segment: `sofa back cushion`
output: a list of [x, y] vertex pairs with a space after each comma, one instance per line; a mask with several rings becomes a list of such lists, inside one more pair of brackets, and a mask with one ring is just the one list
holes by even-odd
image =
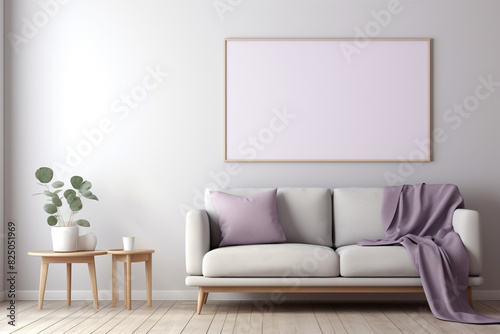
[[381, 216], [382, 200], [383, 188], [338, 188], [333, 190], [334, 224], [334, 232], [335, 238], [334, 243], [335, 247], [339, 247], [354, 244], [364, 239], [375, 240], [385, 238], [385, 230], [382, 223]]
[[[287, 243], [298, 243], [313, 244], [331, 247], [333, 246], [332, 230], [332, 210], [331, 191], [327, 188], [278, 188], [276, 202], [277, 207], [278, 219], [285, 234]], [[210, 195], [210, 191], [220, 191], [239, 196], [248, 196], [271, 189], [272, 188], [207, 188], [205, 192], [205, 208], [208, 214], [210, 221], [211, 248], [216, 248], [220, 244], [221, 238], [221, 234], [217, 214]]]

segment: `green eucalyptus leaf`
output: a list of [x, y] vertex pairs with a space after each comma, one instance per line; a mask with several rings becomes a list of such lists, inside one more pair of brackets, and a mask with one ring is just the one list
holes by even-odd
[[90, 188], [91, 190], [92, 185], [90, 181], [84, 181], [79, 188], [80, 193], [83, 193], [89, 191]]
[[60, 188], [64, 186], [64, 182], [60, 181], [56, 181], [52, 183], [52, 187], [55, 188]]
[[48, 214], [53, 214], [57, 213], [57, 209], [56, 205], [55, 205], [51, 203], [47, 203], [49, 204], [45, 204], [43, 208], [45, 212], [50, 213]]
[[79, 189], [81, 186], [83, 182], [83, 178], [79, 176], [73, 176], [70, 180], [71, 183], [74, 189]]
[[53, 226], [57, 225], [58, 221], [57, 217], [55, 216], [49, 216], [47, 219], [47, 221], [48, 225]]
[[62, 206], [62, 202], [60, 198], [57, 196], [53, 196], [52, 198], [52, 202], [56, 207], [60, 207]]
[[51, 197], [57, 196], [58, 195], [54, 192], [51, 192], [47, 190], [46, 190], [42, 193], [45, 195]]
[[69, 194], [68, 197], [66, 197], [67, 202], [70, 206], [71, 204], [75, 199], [79, 199], [78, 198], [75, 194]]
[[81, 198], [75, 197], [71, 202], [71, 203], [68, 202], [70, 206], [70, 209], [75, 212], [78, 211], [80, 211], [83, 207], [83, 205], [80, 199]]
[[35, 176], [41, 183], [46, 184], [50, 182], [52, 180], [53, 176], [53, 172], [51, 168], [45, 167], [41, 167], [35, 172]]
[[83, 192], [82, 196], [88, 199], [94, 200], [98, 201], [98, 200], [97, 196], [92, 193], [93, 192], [88, 191], [84, 193]]
[[76, 196], [76, 191], [72, 189], [70, 189], [66, 190], [63, 194], [63, 196], [66, 198], [72, 194], [72, 195]]
[[90, 224], [87, 220], [83, 219], [80, 219], [76, 221], [76, 224], [80, 225], [78, 226], [89, 227], [90, 225]]

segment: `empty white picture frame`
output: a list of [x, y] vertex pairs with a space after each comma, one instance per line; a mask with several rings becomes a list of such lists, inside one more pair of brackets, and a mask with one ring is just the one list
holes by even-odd
[[225, 161], [430, 161], [430, 39], [225, 39]]

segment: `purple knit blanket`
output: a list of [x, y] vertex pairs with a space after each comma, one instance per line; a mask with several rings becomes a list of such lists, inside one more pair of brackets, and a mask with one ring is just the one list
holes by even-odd
[[464, 201], [456, 185], [447, 184], [420, 184], [416, 185], [391, 186], [383, 188], [382, 220], [387, 234], [384, 239], [375, 241], [363, 240], [358, 244], [372, 246], [401, 244], [406, 248], [416, 268], [419, 272], [426, 297], [432, 312], [439, 319], [467, 323], [500, 323], [500, 319], [480, 315], [474, 312], [468, 301], [467, 294], [469, 267], [469, 259], [465, 248], [458, 234], [453, 230], [452, 221], [453, 212], [457, 209], [464, 207]]

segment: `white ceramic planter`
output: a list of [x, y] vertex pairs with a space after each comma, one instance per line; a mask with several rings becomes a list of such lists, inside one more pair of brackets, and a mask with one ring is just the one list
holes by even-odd
[[63, 227], [55, 226], [51, 227], [52, 242], [53, 246], [53, 251], [58, 252], [68, 252], [77, 251], [78, 249], [79, 230], [77, 225], [69, 227]]

